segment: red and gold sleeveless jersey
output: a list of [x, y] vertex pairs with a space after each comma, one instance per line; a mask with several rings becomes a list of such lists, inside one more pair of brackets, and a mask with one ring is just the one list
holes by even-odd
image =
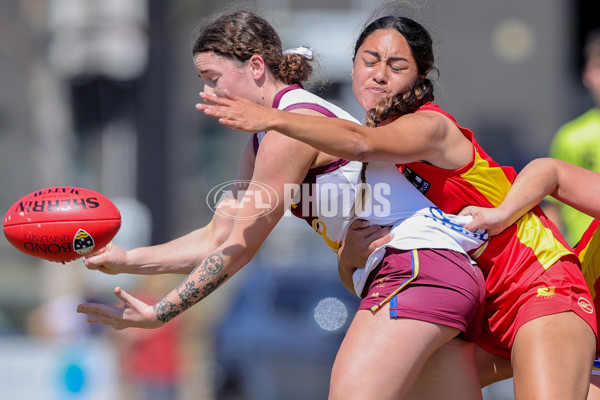
[[[594, 219], [584, 233], [578, 244], [575, 246], [575, 253], [579, 258], [581, 262], [582, 272], [584, 276], [591, 294], [596, 310], [600, 307], [600, 226], [600, 220]], [[600, 313], [597, 313], [597, 318], [600, 318]]]
[[[561, 257], [572, 254], [572, 250], [553, 223], [547, 218], [540, 208], [536, 207], [499, 235], [491, 237], [487, 245], [471, 256], [476, 259], [486, 277], [486, 288], [488, 292], [488, 301], [510, 301], [510, 297], [521, 291], [508, 289], [525, 288], [546, 269], [550, 267]], [[397, 166], [402, 173], [427, 197], [444, 212], [457, 214], [467, 205], [490, 207], [499, 205], [504, 198], [517, 174], [514, 168], [498, 164], [480, 147], [471, 131], [460, 126], [452, 116], [435, 104], [426, 104], [417, 111], [426, 110], [439, 112], [451, 119], [473, 145], [472, 160], [464, 167], [454, 170], [445, 170], [425, 162], [414, 162]]]

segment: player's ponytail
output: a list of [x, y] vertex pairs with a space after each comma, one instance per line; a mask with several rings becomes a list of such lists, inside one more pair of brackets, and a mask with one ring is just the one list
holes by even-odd
[[313, 59], [313, 50], [305, 46], [301, 46], [293, 49], [289, 49], [283, 52], [283, 57], [279, 66], [279, 76], [286, 84], [293, 84], [303, 82], [308, 80], [312, 74], [314, 68], [309, 64]]
[[393, 97], [386, 98], [381, 101], [372, 109], [367, 112], [365, 119], [367, 126], [376, 126], [389, 118], [396, 118], [402, 115], [414, 112], [418, 110], [423, 105], [434, 100], [433, 84], [429, 79], [425, 78], [417, 83], [414, 87], [407, 91], [396, 95]]

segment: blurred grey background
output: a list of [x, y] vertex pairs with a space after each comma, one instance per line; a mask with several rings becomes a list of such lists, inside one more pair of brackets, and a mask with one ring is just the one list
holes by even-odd
[[[115, 240], [125, 248], [164, 242], [206, 224], [212, 216], [204, 198], [211, 188], [235, 177], [238, 156], [247, 136], [226, 129], [194, 109], [202, 84], [193, 67], [191, 57], [192, 32], [200, 20], [232, 3], [221, 0], [4, 0], [0, 4], [0, 209], [7, 210], [17, 199], [34, 190], [57, 185], [85, 186], [103, 193], [115, 201], [123, 213], [123, 227]], [[530, 160], [547, 154], [550, 141], [559, 126], [592, 106], [592, 101], [580, 82], [581, 40], [587, 31], [600, 24], [600, 4], [591, 0], [420, 1], [400, 2], [400, 8], [426, 25], [435, 37], [439, 72], [435, 100], [475, 133], [477, 139], [495, 160], [520, 168]], [[94, 331], [75, 315], [76, 303], [91, 297], [112, 303], [112, 288], [158, 287], [157, 293], [167, 293], [181, 278], [157, 277], [152, 284], [130, 276], [107, 277], [85, 271], [81, 261], [59, 266], [23, 256], [4, 239], [0, 241], [0, 354], [0, 381], [9, 399], [37, 398], [32, 382], [56, 389], [44, 398], [108, 399], [125, 398], [129, 389], [117, 369], [126, 334]], [[285, 48], [307, 45], [315, 48], [321, 68], [316, 75], [328, 85], [314, 85], [313, 90], [362, 118], [363, 114], [353, 98], [350, 87], [351, 56], [355, 38], [373, 11], [385, 2], [370, 0], [258, 0], [247, 3], [272, 23], [280, 33]], [[211, 340], [213, 329], [244, 279], [244, 271], [221, 290], [182, 316], [182, 352], [178, 399], [213, 399], [215, 390]], [[253, 263], [269, 262], [279, 268], [335, 266], [335, 258], [309, 229], [286, 217]], [[486, 399], [511, 398], [509, 386], [487, 391]]]

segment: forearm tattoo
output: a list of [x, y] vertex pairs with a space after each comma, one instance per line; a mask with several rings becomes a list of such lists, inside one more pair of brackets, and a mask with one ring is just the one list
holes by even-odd
[[[223, 257], [221, 252], [215, 252], [209, 256], [178, 286], [176, 290], [181, 301], [180, 306], [169, 301], [166, 297], [161, 300], [153, 307], [156, 313], [157, 320], [166, 323], [181, 313], [206, 297], [219, 287], [228, 278], [228, 274], [219, 275], [223, 270], [225, 265]], [[195, 275], [198, 278], [194, 279]]]

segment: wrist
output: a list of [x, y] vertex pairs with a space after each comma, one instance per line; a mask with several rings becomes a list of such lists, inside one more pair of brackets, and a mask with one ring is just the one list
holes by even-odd
[[339, 269], [349, 274], [351, 274], [358, 268], [353, 265], [339, 261], [338, 264]]
[[122, 253], [120, 258], [121, 260], [119, 263], [118, 273], [133, 274], [143, 274], [140, 269], [143, 268], [143, 264], [140, 262], [140, 258], [139, 249], [133, 249], [126, 251], [122, 250]]
[[124, 251], [123, 254], [123, 261], [119, 270], [119, 273], [133, 273], [131, 272], [134, 268], [135, 270], [135, 265], [132, 264], [132, 258], [130, 254], [130, 251]]
[[525, 214], [526, 210], [523, 210], [522, 212], [511, 209], [504, 204], [502, 204], [497, 207], [496, 211], [498, 216], [498, 223], [503, 229], [511, 225], [517, 221], [521, 216]]

